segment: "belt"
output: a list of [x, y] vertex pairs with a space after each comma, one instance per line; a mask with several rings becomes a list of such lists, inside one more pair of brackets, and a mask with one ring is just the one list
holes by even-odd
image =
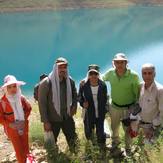
[[5, 115], [10, 115], [14, 114], [14, 112], [4, 112]]
[[149, 122], [148, 122], [140, 121], [141, 124], [153, 124]]
[[134, 104], [134, 102], [129, 104], [121, 105], [118, 104], [113, 101], [112, 102], [113, 104], [118, 107], [128, 107]]

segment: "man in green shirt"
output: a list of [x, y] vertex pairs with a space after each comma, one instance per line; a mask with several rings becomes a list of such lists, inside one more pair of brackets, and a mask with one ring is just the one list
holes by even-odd
[[[127, 67], [128, 61], [124, 53], [119, 53], [117, 54], [116, 54], [113, 60], [113, 68], [109, 69], [103, 76], [103, 80], [105, 81], [109, 81], [111, 86], [111, 107], [110, 111], [111, 121], [111, 126], [113, 134], [112, 137], [112, 148], [117, 147], [120, 142], [119, 139], [119, 128], [121, 120], [125, 119], [125, 118], [129, 117], [129, 107], [133, 104], [138, 100], [139, 92], [139, 78], [137, 73]], [[130, 149], [131, 139], [128, 132], [127, 133], [126, 128], [124, 125], [123, 127], [125, 134], [125, 139], [126, 151]]]

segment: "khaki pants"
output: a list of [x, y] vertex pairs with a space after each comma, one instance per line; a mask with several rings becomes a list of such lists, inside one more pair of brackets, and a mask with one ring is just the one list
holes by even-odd
[[[110, 111], [111, 121], [112, 137], [112, 142], [116, 144], [118, 144], [120, 142], [119, 137], [119, 129], [121, 120], [127, 118], [129, 116], [129, 112], [128, 108], [121, 108], [117, 109], [112, 106], [111, 105]], [[125, 133], [125, 148], [128, 149], [130, 148], [131, 142], [131, 138], [127, 131], [126, 132], [127, 128], [128, 127], [123, 126], [123, 129]]]

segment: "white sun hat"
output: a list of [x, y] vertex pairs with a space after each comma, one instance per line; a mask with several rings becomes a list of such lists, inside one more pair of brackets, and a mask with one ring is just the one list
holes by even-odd
[[12, 75], [9, 75], [5, 76], [4, 80], [4, 84], [0, 87], [3, 88], [7, 86], [12, 84], [16, 84], [20, 86], [21, 85], [23, 85], [27, 84], [23, 81], [19, 81], [15, 78], [16, 77]]
[[120, 61], [118, 60], [124, 61], [128, 61], [128, 60], [125, 54], [123, 53], [118, 53], [114, 56], [113, 61]]

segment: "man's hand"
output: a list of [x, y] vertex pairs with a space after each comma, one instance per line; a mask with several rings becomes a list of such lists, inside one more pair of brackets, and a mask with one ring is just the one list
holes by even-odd
[[144, 129], [144, 133], [146, 138], [151, 139], [154, 135], [154, 131], [152, 127], [150, 128]]
[[49, 122], [45, 122], [47, 123], [44, 123], [44, 131], [48, 132], [52, 130], [51, 128], [51, 124]]
[[85, 84], [85, 80], [81, 80], [80, 83], [80, 87], [84, 85]]
[[76, 109], [77, 111], [76, 107], [72, 106], [70, 109], [70, 115], [73, 116], [76, 114]]

